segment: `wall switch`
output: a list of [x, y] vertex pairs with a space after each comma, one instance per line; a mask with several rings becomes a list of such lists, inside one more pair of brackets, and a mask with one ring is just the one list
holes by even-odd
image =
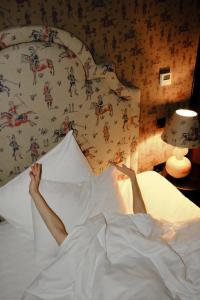
[[166, 72], [168, 73], [161, 73], [160, 76], [160, 85], [162, 86], [166, 86], [171, 84], [171, 72]]

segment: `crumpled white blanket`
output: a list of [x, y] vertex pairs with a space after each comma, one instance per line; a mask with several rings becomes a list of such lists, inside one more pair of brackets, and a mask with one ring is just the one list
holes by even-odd
[[61, 246], [57, 258], [46, 268], [42, 271], [25, 292], [22, 300], [128, 300], [142, 300], [146, 299], [153, 300], [166, 300], [170, 299], [181, 300], [200, 300], [200, 219], [178, 224], [156, 221], [150, 215], [142, 214], [131, 215], [111, 214], [101, 214], [88, 220], [85, 224], [76, 227], [65, 240]]

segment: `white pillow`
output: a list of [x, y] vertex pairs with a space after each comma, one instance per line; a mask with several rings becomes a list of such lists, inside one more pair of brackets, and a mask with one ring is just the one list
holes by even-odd
[[[92, 172], [86, 159], [80, 149], [73, 136], [71, 130], [62, 141], [39, 160], [42, 165], [43, 170], [42, 173], [42, 178], [57, 181], [67, 181], [76, 182], [88, 180], [92, 176]], [[5, 219], [19, 229], [29, 237], [33, 238], [33, 229], [31, 207], [31, 203], [29, 193], [29, 184], [30, 180], [29, 175], [29, 170], [27, 169], [19, 175], [2, 187], [0, 189], [0, 213]]]
[[[86, 219], [89, 213], [88, 209], [89, 200], [91, 196], [91, 182], [71, 183], [59, 182], [42, 180], [40, 185], [40, 189], [41, 193], [45, 199], [48, 204], [52, 209], [60, 218], [64, 224], [67, 231], [69, 233], [75, 225], [83, 223]], [[52, 258], [56, 257], [59, 247], [40, 215], [32, 199], [32, 209], [33, 223], [34, 233], [35, 259], [39, 266], [48, 265]]]
[[[91, 217], [102, 212], [119, 212], [123, 213], [123, 203], [122, 205], [120, 194], [117, 189], [117, 183], [115, 175], [115, 171], [113, 167], [110, 167], [98, 176], [93, 176], [90, 181], [78, 183], [70, 183], [47, 181], [42, 180], [40, 190], [47, 203], [60, 218], [64, 224], [69, 234], [75, 225], [79, 225], [84, 223], [88, 217]], [[47, 265], [57, 254], [59, 247], [46, 226], [35, 206], [32, 200], [32, 206], [35, 242], [35, 254], [36, 262], [40, 265]]]
[[85, 181], [89, 179], [93, 174], [92, 170], [87, 160], [80, 149], [73, 135], [73, 131], [70, 131], [66, 136], [57, 146], [52, 149], [40, 159], [37, 161], [42, 164], [42, 178], [48, 180], [68, 182], [76, 182]]
[[111, 166], [112, 167], [109, 167], [105, 170], [98, 176], [93, 176], [92, 181], [92, 194], [90, 204], [90, 212], [89, 217], [92, 217], [100, 213], [107, 212], [112, 212], [125, 213], [125, 208], [122, 196], [121, 197], [120, 191], [118, 185], [117, 175], [118, 171], [117, 172], [116, 168]]
[[[138, 184], [139, 184], [143, 197], [147, 211], [150, 214], [157, 219], [162, 219], [166, 220], [170, 222], [176, 222], [185, 221], [193, 218], [200, 217], [200, 208], [198, 207], [181, 193], [178, 189], [165, 178], [158, 173], [154, 171], [146, 171], [137, 175]], [[119, 181], [119, 186], [120, 192], [126, 204], [126, 213], [133, 213], [133, 203], [131, 183], [129, 179], [125, 179], [127, 180]]]
[[166, 220], [172, 222], [186, 221], [186, 220], [198, 217], [200, 216], [200, 208], [198, 207], [186, 197], [171, 183], [165, 178], [158, 173], [154, 171], [147, 171], [142, 173], [138, 174], [137, 178], [142, 192], [147, 210], [153, 217]]

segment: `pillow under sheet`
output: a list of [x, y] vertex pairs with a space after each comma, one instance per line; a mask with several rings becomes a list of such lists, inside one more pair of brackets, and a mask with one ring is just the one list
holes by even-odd
[[[66, 181], [75, 182], [86, 181], [92, 176], [92, 172], [87, 161], [74, 138], [71, 130], [62, 141], [39, 160], [42, 165], [42, 178], [45, 179], [57, 181]], [[29, 184], [30, 180], [29, 175], [29, 168], [2, 187], [0, 189], [0, 213], [4, 218], [27, 236], [33, 239], [33, 228], [31, 207], [31, 203], [29, 193]]]
[[[76, 183], [58, 182], [43, 180], [41, 182], [40, 190], [47, 203], [60, 218], [64, 224], [69, 234], [76, 225], [83, 224], [87, 218], [97, 215], [102, 212], [119, 212], [124, 213], [124, 208], [120, 194], [117, 187], [117, 182], [115, 174], [115, 169], [112, 167], [108, 167], [100, 176], [94, 176], [87, 182]], [[35, 242], [35, 254], [36, 262], [40, 265], [48, 265], [57, 255], [59, 247], [41, 217], [32, 200], [32, 207]]]
[[[147, 212], [157, 219], [162, 219], [166, 220], [170, 222], [176, 222], [185, 221], [193, 218], [200, 217], [200, 208], [198, 207], [181, 193], [178, 189], [165, 178], [158, 173], [154, 171], [146, 171], [136, 175], [143, 196]], [[132, 197], [132, 191], [130, 179], [126, 179], [118, 182], [120, 193], [124, 200], [126, 213], [133, 213], [133, 205], [134, 197]]]

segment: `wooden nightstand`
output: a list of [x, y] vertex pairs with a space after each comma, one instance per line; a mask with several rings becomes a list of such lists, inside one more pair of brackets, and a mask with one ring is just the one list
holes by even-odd
[[161, 171], [161, 175], [165, 177], [168, 180], [175, 186], [188, 198], [198, 206], [200, 207], [200, 165], [198, 164], [193, 163], [192, 165], [192, 169], [189, 175], [183, 178], [179, 178], [179, 179], [174, 178], [168, 174], [164, 168], [162, 172]]

